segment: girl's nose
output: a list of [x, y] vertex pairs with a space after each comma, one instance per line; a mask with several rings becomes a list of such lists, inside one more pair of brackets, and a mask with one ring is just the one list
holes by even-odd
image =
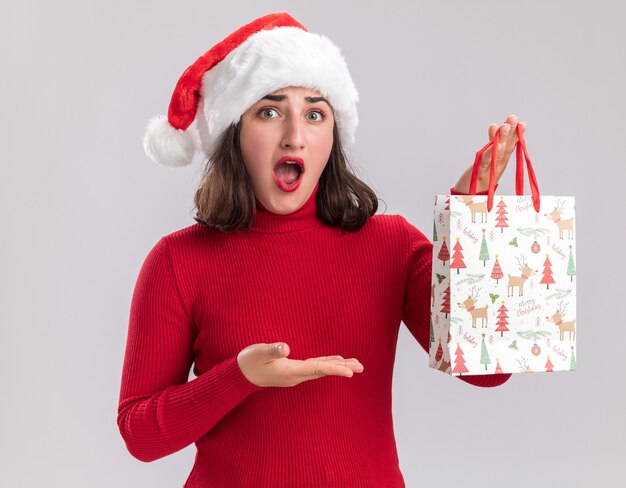
[[303, 121], [296, 117], [289, 117], [284, 126], [284, 136], [282, 142], [283, 147], [297, 148], [299, 149], [304, 146], [304, 138]]

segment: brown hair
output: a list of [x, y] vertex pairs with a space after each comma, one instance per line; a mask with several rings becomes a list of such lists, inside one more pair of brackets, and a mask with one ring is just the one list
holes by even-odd
[[[232, 125], [223, 133], [217, 146], [208, 159], [198, 188], [194, 198], [196, 213], [194, 220], [209, 227], [225, 232], [240, 230], [249, 230], [256, 213], [256, 203], [252, 185], [243, 161], [239, 140], [241, 122]], [[341, 228], [342, 232], [359, 230], [378, 209], [378, 198], [372, 189], [356, 177], [345, 155], [340, 139], [336, 124], [333, 124], [333, 143], [328, 162], [320, 177], [316, 200], [318, 217], [327, 224]]]

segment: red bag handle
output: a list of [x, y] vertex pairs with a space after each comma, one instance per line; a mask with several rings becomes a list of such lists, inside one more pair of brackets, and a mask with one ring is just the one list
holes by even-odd
[[[528, 170], [534, 208], [538, 213], [540, 210], [540, 196], [536, 178], [521, 129], [520, 124], [517, 124], [516, 131], [518, 138], [516, 145], [516, 182], [515, 186], [517, 195], [524, 195], [524, 167], [522, 155], [526, 161]], [[488, 213], [493, 208], [493, 198], [495, 191], [495, 168], [497, 156], [497, 151], [500, 135], [500, 128], [498, 128], [492, 140], [477, 152], [472, 172], [469, 191], [469, 195], [475, 195], [477, 186], [479, 169], [483, 154], [492, 144], [493, 146], [490, 169], [490, 176], [488, 190]]]

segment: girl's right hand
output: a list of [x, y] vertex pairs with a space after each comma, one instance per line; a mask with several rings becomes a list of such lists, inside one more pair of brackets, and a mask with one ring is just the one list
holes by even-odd
[[310, 358], [303, 360], [288, 359], [289, 346], [281, 342], [270, 344], [262, 343], [250, 345], [240, 351], [237, 357], [238, 364], [245, 377], [256, 386], [263, 387], [291, 387], [306, 381], [330, 375], [352, 377], [355, 372], [362, 373], [365, 367], [355, 358], [345, 359], [339, 355]]

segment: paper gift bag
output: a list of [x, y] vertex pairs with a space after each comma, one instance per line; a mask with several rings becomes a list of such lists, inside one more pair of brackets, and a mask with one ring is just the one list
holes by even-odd
[[[495, 162], [499, 137], [499, 129], [491, 142], [476, 154], [469, 195], [437, 195], [435, 199], [434, 220], [429, 367], [454, 375], [567, 371], [576, 369], [576, 262], [574, 197], [539, 195], [539, 190], [523, 136], [518, 125], [516, 188], [516, 195], [495, 195]], [[475, 196], [478, 171], [483, 152], [493, 144], [490, 181], [488, 195]], [[525, 196], [523, 186], [524, 169], [522, 153], [527, 165], [532, 195]]]

